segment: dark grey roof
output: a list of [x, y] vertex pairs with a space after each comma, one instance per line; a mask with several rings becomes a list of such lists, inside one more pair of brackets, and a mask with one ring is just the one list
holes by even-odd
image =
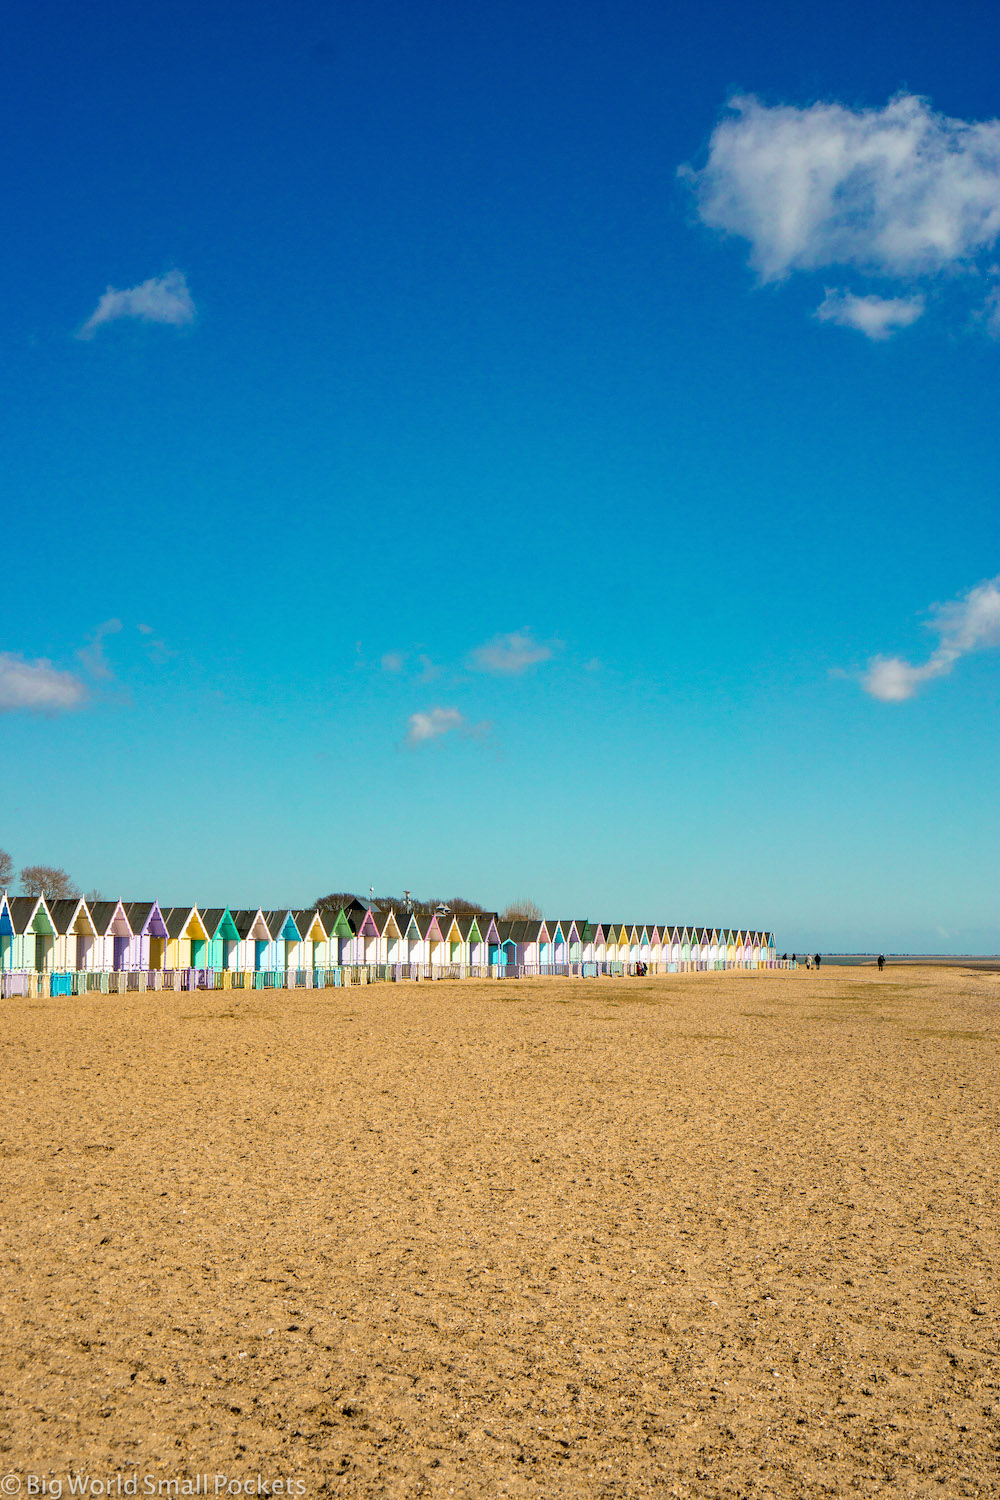
[[36, 896], [24, 896], [20, 897], [8, 897], [8, 905], [13, 925], [18, 934], [24, 933], [38, 900]]
[[67, 932], [81, 904], [81, 898], [61, 898], [47, 903], [48, 909], [57, 933], [63, 934]]
[[120, 903], [116, 901], [100, 901], [89, 905], [89, 910], [96, 929], [99, 934], [106, 934], [114, 918]]

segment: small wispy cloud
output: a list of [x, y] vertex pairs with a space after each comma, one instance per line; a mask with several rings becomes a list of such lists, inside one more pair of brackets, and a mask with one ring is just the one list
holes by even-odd
[[[694, 189], [699, 216], [706, 225], [749, 243], [751, 263], [763, 282], [778, 282], [793, 273], [849, 265], [869, 274], [914, 282], [958, 270], [984, 271], [980, 258], [1000, 238], [1000, 121], [956, 120], [934, 111], [923, 97], [900, 93], [881, 109], [853, 109], [835, 102], [769, 106], [752, 96], [735, 96], [712, 133], [705, 167], [680, 169]], [[877, 305], [854, 306], [843, 292], [829, 310], [829, 318], [881, 339], [920, 316], [913, 297], [883, 300], [910, 303], [904, 317], [880, 321]]]
[[139, 623], [137, 629], [144, 638], [144, 643], [150, 660], [157, 665], [162, 665], [174, 654], [162, 639], [157, 637], [153, 627], [145, 623]]
[[88, 691], [84, 683], [72, 673], [55, 667], [48, 659], [29, 660], [17, 653], [0, 652], [0, 712], [26, 711], [44, 713], [54, 713], [78, 708], [88, 698]]
[[473, 670], [498, 675], [519, 675], [533, 666], [552, 658], [554, 651], [553, 645], [537, 641], [526, 628], [495, 637], [476, 648], [469, 654], [468, 663]]
[[407, 745], [413, 748], [456, 731], [466, 737], [481, 738], [487, 734], [492, 726], [487, 720], [472, 725], [457, 708], [434, 707], [428, 710], [414, 713], [409, 717], [406, 738]]
[[847, 291], [827, 289], [824, 300], [816, 310], [815, 317], [821, 321], [829, 321], [861, 331], [871, 340], [884, 341], [899, 329], [910, 326], [921, 317], [926, 307], [923, 296], [885, 298], [875, 294], [857, 295]]
[[978, 585], [954, 601], [934, 606], [929, 626], [939, 637], [938, 644], [925, 663], [913, 664], [899, 657], [880, 655], [873, 658], [859, 680], [864, 691], [883, 702], [900, 702], [911, 698], [929, 681], [948, 675], [960, 658], [971, 652], [1000, 646], [1000, 575]]
[[393, 674], [400, 674], [403, 670], [406, 659], [404, 653], [397, 651], [390, 651], [383, 654], [381, 658], [381, 667], [383, 671]]
[[121, 619], [111, 618], [98, 625], [86, 645], [78, 650], [76, 655], [90, 675], [97, 680], [110, 681], [114, 675], [106, 659], [103, 642], [106, 636], [120, 632], [123, 629]]
[[121, 290], [109, 286], [101, 297], [95, 310], [79, 331], [78, 338], [90, 340], [101, 326], [124, 318], [179, 327], [192, 323], [196, 316], [196, 309], [183, 272], [174, 269], [161, 277], [151, 278], [137, 286]]

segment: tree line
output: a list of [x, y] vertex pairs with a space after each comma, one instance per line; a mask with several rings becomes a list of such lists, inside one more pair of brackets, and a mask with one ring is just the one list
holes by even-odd
[[[371, 904], [380, 910], [391, 909], [426, 916], [444, 911], [457, 915], [481, 915], [493, 909], [459, 896], [445, 900], [438, 898], [415, 898], [407, 892], [402, 897], [388, 895], [371, 897]], [[523, 897], [510, 902], [499, 915], [503, 920], [542, 920], [542, 909], [532, 899]], [[354, 892], [329, 892], [314, 903], [316, 908], [338, 910], [359, 899]]]

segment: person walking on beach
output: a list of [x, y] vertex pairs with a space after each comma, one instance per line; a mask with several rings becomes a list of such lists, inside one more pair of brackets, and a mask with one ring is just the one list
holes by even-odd
[[817, 970], [820, 968], [821, 962], [821, 957], [818, 953], [814, 955], [814, 965]]
[[883, 972], [885, 963], [885, 958], [883, 954], [879, 954], [877, 960], [877, 966], [879, 973]]

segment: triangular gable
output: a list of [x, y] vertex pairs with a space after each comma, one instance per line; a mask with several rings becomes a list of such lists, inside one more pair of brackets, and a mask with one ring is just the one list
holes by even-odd
[[662, 936], [657, 925], [655, 923], [649, 930], [649, 942], [651, 946], [660, 946], [662, 943]]
[[628, 940], [630, 945], [636, 945], [640, 942], [639, 931], [635, 925], [633, 925], [628, 935]]
[[9, 908], [7, 894], [4, 892], [0, 894], [0, 936], [14, 936], [14, 927]]
[[366, 912], [357, 929], [357, 934], [362, 937], [367, 938], [378, 938], [380, 935], [379, 929], [372, 912], [370, 908]]
[[54, 925], [43, 896], [7, 898], [13, 934], [32, 934], [54, 935]]
[[391, 909], [387, 915], [380, 936], [385, 937], [401, 938], [401, 933], [394, 913]]
[[249, 909], [242, 909], [232, 913], [234, 922], [240, 937], [247, 940], [264, 941], [271, 941], [271, 935], [263, 911], [259, 908], [255, 910]]
[[328, 937], [328, 933], [318, 911], [304, 911], [296, 914], [296, 921], [305, 941], [324, 943]]
[[545, 942], [551, 944], [552, 940], [546, 922], [542, 921], [538, 927], [538, 931], [536, 940], [539, 942]]
[[565, 944], [567, 941], [563, 928], [561, 920], [557, 920], [553, 929], [551, 940], [554, 945], [557, 942]]
[[592, 940], [596, 946], [602, 946], [606, 945], [606, 938], [603, 926], [599, 921], [591, 930]]
[[130, 937], [134, 935], [122, 902], [120, 900], [116, 902], [104, 901], [92, 903], [89, 910], [97, 933], [102, 936]]
[[502, 940], [496, 918], [492, 918], [486, 932], [483, 936], [482, 940], [488, 944], [492, 943], [499, 945]]
[[195, 906], [189, 910], [181, 935], [185, 938], [207, 941], [208, 934], [199, 909]]
[[439, 942], [444, 941], [443, 935], [436, 915], [431, 915], [425, 929], [424, 935], [426, 939]]
[[125, 912], [134, 934], [162, 938], [169, 936], [159, 904], [155, 902], [130, 902], [125, 905]]
[[456, 942], [460, 943], [463, 939], [461, 930], [456, 917], [452, 914], [449, 921], [449, 916], [443, 916], [441, 926], [444, 939], [448, 943]]
[[626, 927], [622, 925], [619, 932], [617, 940], [619, 945], [625, 944], [626, 946], [629, 942], [629, 935]]
[[[327, 921], [327, 928], [329, 935], [344, 939], [349, 939], [353, 937], [354, 933], [345, 909], [341, 907], [331, 925]], [[328, 916], [333, 914], [327, 912]]]
[[229, 940], [238, 940], [239, 934], [228, 905], [224, 911], [216, 929], [212, 936], [218, 938]]
[[411, 913], [405, 932], [403, 936], [405, 940], [421, 940], [422, 936], [419, 925], [415, 916]]
[[96, 937], [96, 931], [84, 898], [71, 898], [52, 901], [49, 905], [49, 910], [56, 932], [60, 935], [87, 933]]

